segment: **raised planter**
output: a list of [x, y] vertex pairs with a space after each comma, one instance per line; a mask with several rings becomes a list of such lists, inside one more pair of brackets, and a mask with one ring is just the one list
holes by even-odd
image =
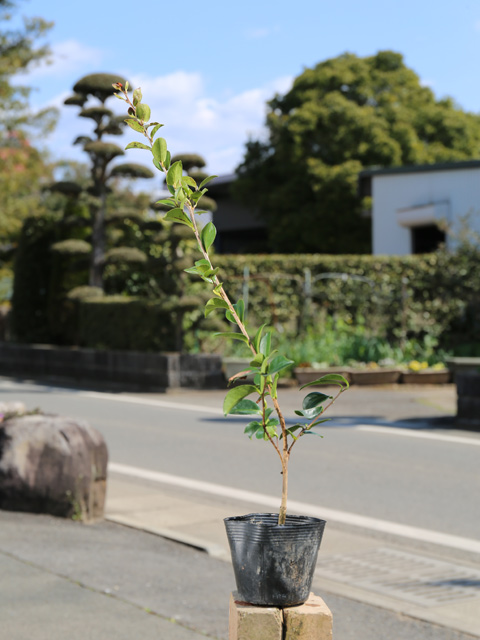
[[350, 369], [347, 367], [327, 367], [320, 369], [309, 367], [298, 367], [294, 369], [294, 374], [297, 381], [300, 386], [310, 383], [323, 376], [334, 373], [344, 376], [347, 381], [350, 382]]
[[[222, 369], [224, 374], [227, 381], [233, 376], [249, 368], [250, 358], [230, 357], [222, 357]], [[249, 381], [253, 381], [253, 374], [251, 374], [242, 379], [242, 382]]]
[[400, 381], [405, 384], [445, 384], [451, 382], [451, 373], [448, 369], [442, 370], [429, 370], [428, 369], [414, 372], [410, 371], [402, 372]]
[[350, 372], [350, 383], [358, 385], [374, 385], [393, 384], [398, 382], [402, 373], [401, 369], [387, 369], [379, 368], [377, 369], [366, 369], [362, 370], [358, 369], [357, 370], [353, 369]]

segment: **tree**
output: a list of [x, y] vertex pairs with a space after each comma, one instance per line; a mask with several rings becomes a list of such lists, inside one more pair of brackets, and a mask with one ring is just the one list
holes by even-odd
[[241, 200], [256, 207], [268, 226], [271, 249], [280, 252], [356, 253], [369, 251], [370, 223], [362, 214], [364, 207], [357, 189], [358, 172], [372, 165], [383, 167], [465, 160], [477, 157], [480, 151], [480, 116], [462, 111], [450, 98], [437, 100], [429, 88], [422, 86], [417, 74], [405, 65], [401, 53], [382, 51], [373, 56], [361, 58], [349, 53], [328, 60], [306, 70], [296, 78], [291, 89], [283, 96], [277, 95], [268, 104], [267, 120], [268, 140], [248, 142], [243, 162], [237, 169], [236, 193]]
[[43, 155], [31, 144], [30, 139], [35, 131], [45, 134], [52, 129], [56, 121], [57, 110], [52, 108], [43, 109], [35, 113], [30, 110], [29, 99], [32, 88], [15, 83], [19, 73], [27, 71], [40, 62], [48, 58], [49, 52], [48, 46], [37, 44], [53, 25], [40, 18], [24, 18], [23, 27], [16, 29], [8, 28], [17, 4], [11, 0], [0, 0], [0, 197], [2, 204], [0, 212], [0, 237], [8, 242], [16, 240], [23, 220], [33, 210], [39, 206], [38, 197], [42, 181], [50, 177], [50, 168]]
[[[104, 135], [121, 135], [124, 122], [124, 116], [117, 117], [105, 105], [106, 100], [113, 95], [112, 83], [119, 81], [126, 85], [126, 80], [117, 75], [99, 73], [88, 75], [80, 79], [74, 86], [74, 94], [65, 100], [66, 105], [81, 106], [79, 117], [90, 119], [95, 123], [94, 136], [78, 136], [74, 143], [81, 145], [90, 158], [90, 167], [91, 183], [88, 190], [88, 202], [90, 214], [91, 231], [90, 242], [91, 246], [89, 276], [89, 286], [104, 289], [103, 275], [106, 259], [119, 260], [121, 255], [123, 260], [133, 262], [146, 261], [146, 256], [142, 256], [140, 251], [133, 252], [117, 247], [112, 248], [108, 257], [106, 244], [107, 206], [107, 197], [110, 189], [109, 184], [117, 178], [152, 178], [154, 173], [144, 166], [130, 163], [117, 165], [110, 168], [110, 163], [116, 158], [124, 154], [123, 149], [117, 145], [104, 140]], [[94, 106], [84, 106], [90, 95], [98, 101]], [[128, 218], [129, 212], [124, 213], [123, 218]], [[56, 245], [57, 252], [64, 247]], [[132, 216], [139, 214], [131, 211]]]

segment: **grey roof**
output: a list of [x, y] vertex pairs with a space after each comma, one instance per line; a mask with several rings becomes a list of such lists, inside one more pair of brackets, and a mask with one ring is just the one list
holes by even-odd
[[360, 178], [366, 178], [381, 175], [403, 174], [440, 171], [447, 171], [465, 169], [473, 169], [480, 168], [480, 160], [468, 160], [470, 161], [465, 161], [442, 163], [435, 164], [417, 165], [402, 166], [385, 168], [380, 168], [374, 167], [361, 171], [359, 175]]

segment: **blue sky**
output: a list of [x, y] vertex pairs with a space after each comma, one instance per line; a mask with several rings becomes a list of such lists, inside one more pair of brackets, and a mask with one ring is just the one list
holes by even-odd
[[[77, 135], [89, 133], [90, 121], [77, 117], [78, 108], [61, 106], [74, 83], [85, 74], [104, 71], [124, 75], [135, 86], [141, 85], [145, 100], [151, 107], [154, 118], [165, 123], [164, 135], [174, 153], [191, 152], [201, 153], [207, 160], [209, 171], [222, 174], [233, 171], [242, 158], [244, 145], [249, 136], [262, 136], [266, 101], [276, 93], [287, 91], [294, 77], [305, 68], [346, 51], [362, 56], [371, 55], [382, 49], [390, 49], [403, 53], [406, 62], [439, 97], [450, 94], [463, 109], [480, 112], [480, 97], [478, 63], [480, 59], [480, 1], [423, 0], [335, 0], [218, 1], [108, 0], [29, 0], [21, 3], [21, 12], [29, 16], [38, 15], [56, 23], [48, 37], [54, 53], [53, 64], [38, 68], [29, 75], [28, 83], [40, 88], [32, 95], [35, 106], [54, 104], [61, 107], [62, 115], [57, 131], [45, 142], [54, 156], [82, 159], [81, 151], [70, 144]], [[129, 151], [129, 161], [141, 162], [143, 158], [140, 151]], [[107, 104], [116, 111], [122, 110], [122, 103], [112, 98]], [[120, 143], [132, 140], [128, 133]]]

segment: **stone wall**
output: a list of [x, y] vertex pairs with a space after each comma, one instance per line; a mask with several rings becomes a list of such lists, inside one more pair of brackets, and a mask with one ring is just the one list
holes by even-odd
[[225, 383], [221, 368], [221, 357], [216, 355], [195, 355], [175, 353], [158, 353], [123, 351], [110, 351], [41, 345], [31, 345], [0, 343], [0, 375], [17, 376], [47, 381], [107, 386], [133, 390], [154, 391], [185, 387], [196, 388], [223, 388]]

